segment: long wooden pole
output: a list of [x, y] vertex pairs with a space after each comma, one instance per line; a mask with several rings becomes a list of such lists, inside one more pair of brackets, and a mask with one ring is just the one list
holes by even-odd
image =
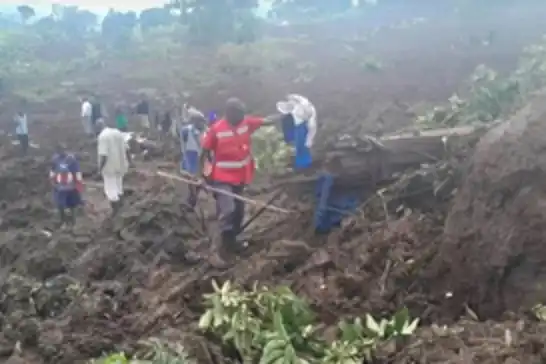
[[185, 183], [190, 185], [199, 186], [203, 186], [203, 188], [212, 192], [225, 195], [244, 202], [251, 205], [267, 209], [268, 210], [288, 214], [295, 212], [290, 210], [289, 210], [278, 207], [265, 203], [261, 201], [253, 200], [231, 192], [218, 189], [208, 185], [203, 185], [199, 182], [179, 176], [165, 172], [161, 171], [157, 171], [155, 175], [165, 178]]

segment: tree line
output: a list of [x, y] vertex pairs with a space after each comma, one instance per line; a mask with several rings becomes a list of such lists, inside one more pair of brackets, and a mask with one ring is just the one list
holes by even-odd
[[[145, 32], [157, 27], [178, 24], [186, 27], [191, 40], [205, 43], [230, 41], [243, 42], [255, 40], [259, 35], [261, 24], [268, 19], [293, 21], [298, 18], [305, 19], [312, 16], [328, 15], [367, 5], [370, 0], [361, 1], [349, 0], [269, 0], [270, 9], [265, 20], [255, 13], [262, 1], [256, 0], [172, 0], [163, 6], [146, 9], [139, 13], [110, 10], [102, 20], [93, 12], [74, 6], [52, 5], [51, 14], [38, 18], [35, 9], [29, 5], [23, 4], [17, 7], [20, 23], [44, 33], [53, 31], [68, 34], [72, 37], [83, 37], [91, 33], [100, 33], [117, 44], [127, 41], [136, 27]], [[8, 25], [4, 20], [0, 25]], [[399, 0], [383, 0], [387, 1], [401, 1]]]
[[[440, 2], [432, 0], [292, 0], [170, 0], [162, 6], [146, 9], [139, 14], [135, 12], [122, 12], [111, 10], [101, 20], [97, 14], [74, 6], [53, 5], [49, 15], [38, 18], [35, 11], [31, 6], [23, 4], [17, 8], [20, 18], [20, 23], [36, 29], [42, 34], [52, 33], [65, 34], [73, 38], [99, 33], [118, 47], [128, 41], [137, 27], [144, 33], [161, 26], [181, 25], [186, 28], [190, 41], [204, 43], [234, 41], [239, 43], [255, 40], [260, 34], [261, 27], [267, 19], [278, 22], [307, 21], [319, 18], [323, 18], [350, 11], [366, 14], [368, 19], [374, 17], [374, 12], [388, 12], [394, 9], [407, 15], [423, 13], [427, 15], [469, 3], [470, 0], [447, 0]], [[265, 3], [270, 6], [266, 19], [258, 16], [256, 10]], [[480, 4], [491, 6], [493, 0], [477, 0], [471, 4], [474, 7]], [[512, 3], [516, 0], [496, 0], [495, 4]], [[531, 3], [538, 0], [520, 0], [521, 3]], [[0, 28], [7, 23], [0, 20]]]

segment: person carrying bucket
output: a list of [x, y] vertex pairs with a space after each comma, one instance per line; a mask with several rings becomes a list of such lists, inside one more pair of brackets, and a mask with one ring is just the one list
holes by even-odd
[[278, 112], [281, 114], [282, 119], [281, 123], [284, 139], [287, 144], [293, 145], [295, 150], [294, 167], [295, 170], [305, 169], [311, 166], [312, 162], [311, 148], [317, 131], [317, 113], [315, 107], [307, 98], [297, 94], [289, 94], [286, 100], [280, 101], [276, 104]]

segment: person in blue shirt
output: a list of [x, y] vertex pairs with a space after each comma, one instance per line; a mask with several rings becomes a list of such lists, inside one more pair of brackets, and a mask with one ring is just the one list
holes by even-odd
[[22, 153], [24, 155], [28, 154], [29, 142], [28, 128], [27, 115], [22, 111], [18, 111], [14, 118], [14, 123], [16, 127], [15, 129], [15, 133], [21, 147]]
[[[61, 228], [68, 224], [73, 225], [75, 222], [75, 209], [82, 204], [81, 194], [83, 190], [83, 179], [78, 160], [73, 154], [67, 152], [65, 145], [59, 144], [56, 152], [52, 159], [51, 167], [49, 177], [53, 187], [54, 201], [58, 209], [61, 221]], [[70, 212], [67, 216], [67, 210]]]
[[[181, 158], [180, 167], [182, 172], [185, 172], [196, 177], [199, 171], [199, 162], [201, 151], [201, 136], [204, 131], [207, 124], [207, 121], [203, 113], [196, 109], [195, 108], [184, 105], [184, 120], [185, 124], [180, 130]], [[197, 196], [200, 189], [194, 186], [189, 186], [189, 190], [188, 205], [193, 208], [197, 202]]]

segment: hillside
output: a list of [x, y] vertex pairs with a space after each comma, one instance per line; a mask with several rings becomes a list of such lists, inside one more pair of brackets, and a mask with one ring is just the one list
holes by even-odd
[[[543, 260], [543, 151], [546, 48], [544, 42], [546, 5], [498, 7], [490, 18], [432, 9], [445, 17], [403, 17], [401, 8], [369, 22], [364, 14], [279, 26], [266, 23], [255, 40], [196, 44], [189, 26], [171, 23], [116, 39], [94, 30], [70, 34], [62, 21], [41, 32], [31, 25], [3, 33], [0, 39], [1, 102], [0, 111], [0, 176], [3, 188], [0, 194], [0, 355], [6, 363], [74, 364], [121, 352], [160, 363], [256, 363], [274, 346], [277, 360], [326, 364], [361, 363], [365, 352], [371, 356], [365, 362], [402, 364], [533, 363], [544, 362], [546, 329], [541, 284]], [[212, 195], [204, 193], [197, 213], [182, 208], [186, 185], [157, 174], [158, 170], [177, 176], [179, 141], [140, 129], [132, 117], [129, 127], [157, 147], [147, 154], [135, 152], [135, 166], [126, 177], [127, 197], [120, 214], [113, 219], [96, 174], [96, 144], [84, 136], [79, 116], [79, 96], [94, 95], [106, 104], [110, 115], [117, 103], [127, 108], [145, 94], [159, 113], [188, 102], [206, 111], [221, 110], [228, 96], [241, 97], [253, 114], [273, 113], [276, 102], [292, 91], [308, 96], [317, 107], [320, 127], [313, 152], [317, 163], [330, 170], [329, 152], [361, 162], [336, 177], [357, 186], [359, 205], [328, 235], [317, 234], [312, 224], [316, 201], [309, 184], [280, 184], [291, 173], [276, 154], [280, 147], [273, 131], [258, 132], [254, 141], [256, 159], [276, 168], [263, 168], [245, 196], [259, 202], [268, 201], [278, 188], [283, 192], [275, 204], [286, 212], [268, 211], [258, 217], [245, 232], [249, 246], [224, 269], [213, 268], [210, 259], [215, 223]], [[368, 185], [368, 157], [355, 146], [343, 149], [339, 140], [366, 141], [365, 135], [407, 130], [419, 141], [425, 130], [479, 124], [477, 140], [444, 144], [445, 151], [419, 166], [397, 173], [379, 187]], [[86, 181], [85, 206], [72, 230], [58, 230], [47, 172], [57, 142], [64, 142], [79, 157]], [[30, 155], [22, 157], [13, 137], [12, 115], [25, 100], [32, 146]], [[366, 315], [392, 320], [390, 329], [381, 334]], [[249, 205], [249, 216], [260, 208]], [[415, 317], [417, 327], [407, 328]]]

